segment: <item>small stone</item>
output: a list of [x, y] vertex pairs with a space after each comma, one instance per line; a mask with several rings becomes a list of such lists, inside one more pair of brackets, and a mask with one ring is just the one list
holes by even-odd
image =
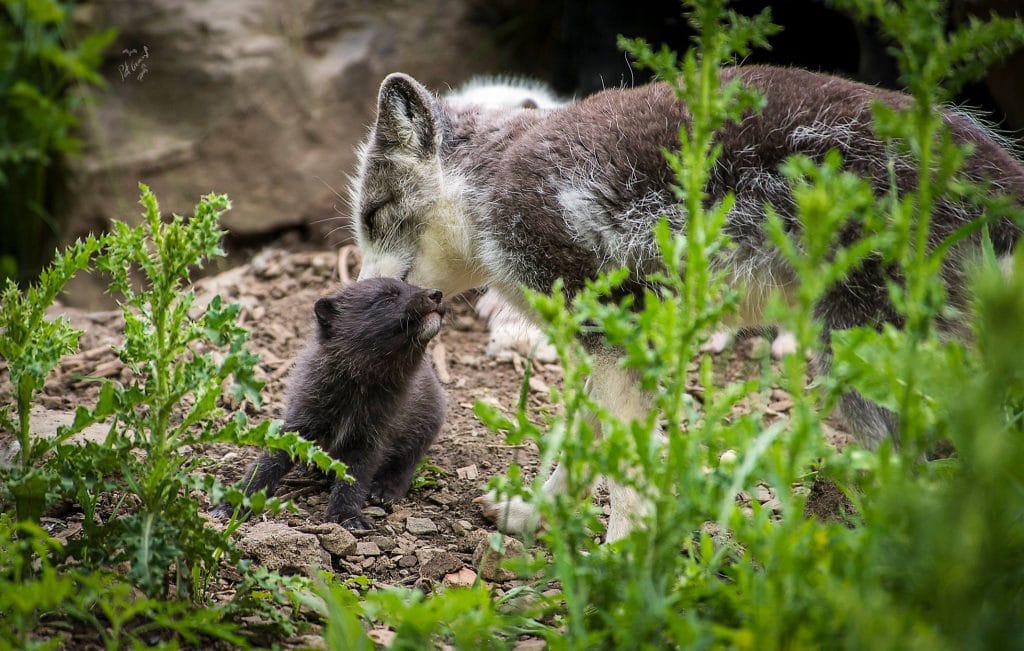
[[501, 567], [502, 560], [524, 555], [525, 551], [522, 543], [516, 539], [506, 536], [502, 540], [504, 548], [503, 552], [492, 549], [489, 538], [485, 538], [480, 541], [473, 555], [473, 563], [483, 580], [503, 582], [515, 579], [516, 575], [510, 570]]
[[398, 565], [403, 568], [409, 568], [414, 567], [418, 564], [418, 560], [415, 555], [410, 554], [402, 556], [398, 559]]
[[443, 551], [433, 555], [430, 560], [420, 565], [420, 576], [428, 579], [439, 580], [446, 574], [462, 569], [463, 565], [462, 561], [454, 553]]
[[395, 639], [397, 634], [392, 630], [385, 628], [375, 628], [366, 633], [371, 640], [371, 641], [383, 648], [386, 648], [391, 646]]
[[452, 528], [454, 532], [458, 535], [466, 535], [473, 530], [473, 525], [469, 521], [465, 520], [458, 520], [452, 523]]
[[387, 514], [383, 508], [375, 506], [372, 506], [362, 509], [363, 516], [364, 515], [377, 518], [385, 517]]
[[397, 544], [394, 538], [386, 536], [375, 535], [368, 537], [367, 540], [376, 544], [382, 552], [390, 552], [396, 548]]
[[410, 517], [406, 521], [406, 528], [409, 533], [417, 536], [438, 533], [437, 525], [431, 520], [426, 518]]
[[721, 466], [731, 466], [735, 464], [738, 460], [738, 456], [736, 451], [732, 449], [728, 449], [721, 453], [719, 460]]
[[441, 553], [441, 549], [426, 547], [418, 547], [414, 552], [419, 564], [422, 565], [430, 561], [435, 554]]
[[546, 395], [550, 390], [547, 384], [537, 375], [532, 375], [529, 380], [529, 389], [535, 393]]
[[468, 466], [456, 469], [457, 476], [461, 479], [474, 480], [478, 478], [478, 469], [475, 463]]
[[767, 406], [771, 409], [777, 412], [787, 412], [793, 407], [794, 403], [791, 397], [786, 396], [784, 399], [774, 400]]
[[376, 543], [368, 541], [361, 541], [356, 544], [356, 555], [373, 557], [381, 555], [381, 551]]
[[501, 403], [495, 396], [491, 395], [484, 395], [479, 398], [480, 402], [490, 406], [500, 411], [505, 411]]
[[390, 514], [387, 515], [386, 520], [389, 524], [400, 525], [413, 513], [411, 509], [395, 506]]
[[473, 585], [478, 575], [472, 570], [463, 566], [456, 572], [445, 575], [443, 580], [444, 585], [451, 587], [469, 587]]
[[455, 545], [459, 552], [473, 553], [481, 540], [488, 538], [491, 532], [484, 529], [475, 529], [456, 539]]
[[357, 544], [356, 538], [351, 532], [340, 525], [335, 523], [324, 523], [330, 525], [330, 529], [326, 532], [318, 534], [321, 546], [333, 555], [342, 557], [351, 555], [356, 552]]
[[297, 648], [316, 650], [324, 650], [328, 649], [326, 641], [322, 635], [317, 635], [310, 634], [300, 636], [289, 641]]
[[766, 486], [758, 484], [755, 489], [755, 495], [757, 500], [762, 503], [768, 502], [774, 498], [774, 496], [770, 488]]
[[278, 522], [259, 522], [254, 525], [238, 540], [238, 547], [247, 555], [270, 570], [300, 572], [308, 576], [315, 576], [319, 568], [331, 568], [331, 558], [329, 553], [323, 548], [315, 535], [301, 532]]
[[441, 506], [448, 506], [457, 501], [456, 497], [445, 491], [435, 491], [428, 496], [428, 499], [432, 502]]
[[745, 355], [748, 359], [755, 360], [763, 359], [770, 354], [770, 343], [764, 337], [756, 336], [747, 340], [744, 347]]

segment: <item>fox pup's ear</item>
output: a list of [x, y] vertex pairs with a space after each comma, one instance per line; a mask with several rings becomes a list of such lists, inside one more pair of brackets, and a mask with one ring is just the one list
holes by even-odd
[[314, 312], [321, 331], [324, 335], [331, 335], [331, 326], [338, 314], [338, 308], [331, 298], [325, 297], [317, 300], [314, 306]]
[[437, 131], [434, 111], [435, 101], [427, 89], [410, 76], [400, 73], [393, 73], [384, 80], [379, 91], [377, 120], [375, 133], [378, 140], [386, 146], [401, 148], [423, 156], [431, 156], [436, 153], [437, 145], [435, 138]]

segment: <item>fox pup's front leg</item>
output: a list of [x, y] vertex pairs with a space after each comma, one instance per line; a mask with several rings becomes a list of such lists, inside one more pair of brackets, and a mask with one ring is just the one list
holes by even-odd
[[[252, 495], [262, 489], [266, 489], [267, 496], [273, 496], [280, 481], [293, 467], [294, 462], [286, 452], [280, 451], [273, 453], [264, 453], [248, 468], [241, 486], [247, 497]], [[216, 517], [227, 520], [232, 514], [234, 509], [229, 503], [223, 502], [213, 509], [212, 514]]]

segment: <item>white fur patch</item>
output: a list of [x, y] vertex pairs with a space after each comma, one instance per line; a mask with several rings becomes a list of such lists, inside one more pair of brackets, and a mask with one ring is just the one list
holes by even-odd
[[724, 351], [732, 343], [734, 333], [730, 330], [720, 330], [712, 334], [709, 338], [701, 347], [701, 352], [709, 352], [713, 354], [718, 354]]
[[503, 360], [511, 359], [515, 355], [530, 357], [537, 361], [548, 363], [557, 362], [557, 352], [550, 344], [542, 331], [519, 313], [501, 297], [497, 291], [490, 289], [478, 300], [476, 309], [479, 316], [487, 320], [491, 334], [485, 352], [490, 357]]
[[[678, 208], [661, 193], [650, 192], [631, 202], [624, 210], [612, 215], [607, 214], [607, 208], [601, 201], [601, 196], [612, 196], [617, 193], [602, 185], [595, 170], [588, 173], [581, 168], [569, 180], [553, 177], [549, 181], [551, 187], [558, 188], [556, 198], [566, 230], [581, 247], [591, 250], [598, 257], [600, 270], [610, 270], [626, 265], [636, 269], [644, 269], [650, 261], [657, 258], [659, 254], [651, 229], [661, 215], [678, 216]], [[579, 163], [584, 169], [589, 163], [582, 159]]]
[[402, 278], [409, 269], [409, 263], [403, 258], [393, 254], [376, 251], [374, 247], [366, 246], [363, 250], [363, 257], [358, 280], [381, 277]]
[[771, 354], [774, 359], [779, 360], [786, 356], [793, 354], [797, 351], [797, 341], [794, 334], [786, 331], [780, 331], [771, 345]]
[[460, 106], [473, 105], [496, 108], [518, 108], [532, 101], [535, 108], [555, 108], [566, 103], [557, 97], [551, 88], [541, 82], [518, 77], [475, 77], [457, 89], [447, 94], [444, 99], [452, 106]]
[[[494, 492], [490, 492], [473, 500], [482, 506], [484, 515], [495, 522], [501, 530], [507, 533], [533, 533], [541, 523], [541, 519], [534, 505], [518, 497], [503, 500], [499, 500]], [[557, 464], [550, 475], [542, 486], [542, 491], [547, 498], [564, 492], [567, 484], [567, 476], [563, 464]]]
[[424, 317], [419, 333], [419, 338], [422, 340], [428, 340], [434, 337], [440, 331], [442, 319], [439, 313], [433, 312]]
[[479, 262], [477, 230], [472, 215], [472, 207], [466, 199], [468, 185], [466, 179], [456, 173], [444, 172], [437, 166], [438, 198], [423, 216], [423, 229], [417, 233], [416, 254], [408, 279], [409, 283], [425, 287], [436, 287], [450, 297], [486, 283], [486, 277]]
[[474, 501], [482, 506], [484, 516], [494, 521], [501, 531], [512, 534], [522, 534], [531, 533], [536, 530], [540, 523], [540, 517], [533, 505], [518, 497], [514, 497], [500, 501], [492, 491], [474, 500]]

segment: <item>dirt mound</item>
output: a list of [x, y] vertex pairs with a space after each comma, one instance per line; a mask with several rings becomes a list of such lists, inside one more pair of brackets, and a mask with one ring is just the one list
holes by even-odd
[[[429, 352], [444, 381], [450, 408], [444, 428], [429, 454], [429, 462], [441, 470], [403, 500], [389, 508], [367, 507], [364, 512], [376, 530], [356, 534], [354, 540], [336, 525], [324, 524], [328, 485], [297, 470], [285, 480], [277, 495], [293, 500], [299, 512], [264, 517], [239, 527], [240, 548], [282, 570], [307, 573], [328, 563], [342, 575], [366, 575], [378, 584], [432, 586], [434, 582], [458, 583], [475, 570], [474, 553], [493, 528], [474, 501], [489, 476], [504, 471], [513, 460], [523, 466], [527, 477], [537, 471], [538, 459], [534, 444], [511, 446], [481, 425], [472, 412], [477, 399], [495, 404], [511, 415], [520, 390], [526, 362], [517, 356], [499, 360], [486, 356], [488, 337], [485, 324], [475, 317], [469, 298], [455, 301], [440, 334], [433, 341]], [[198, 282], [196, 290], [200, 307], [217, 293], [242, 305], [241, 323], [251, 331], [251, 346], [261, 359], [257, 376], [267, 384], [258, 417], [281, 418], [285, 406], [288, 370], [312, 328], [312, 307], [316, 299], [339, 287], [338, 256], [331, 252], [290, 252], [280, 249], [267, 249], [242, 266]], [[57, 306], [53, 312], [65, 313], [84, 332], [81, 351], [63, 362], [45, 386], [41, 404], [53, 411], [68, 411], [81, 402], [91, 402], [99, 389], [95, 377], [120, 378], [128, 373], [111, 349], [123, 322], [118, 312], [87, 313]], [[211, 460], [209, 469], [225, 481], [236, 481], [260, 451], [221, 445], [203, 451]], [[720, 364], [726, 379], [742, 377], [758, 367], [750, 351], [767, 346], [767, 341], [739, 342]], [[561, 368], [555, 364], [539, 364], [527, 399], [532, 410], [550, 408], [547, 388], [561, 383]], [[765, 405], [746, 404], [746, 408], [766, 408], [771, 418], [784, 417], [792, 402], [784, 392], [773, 389]], [[821, 508], [811, 505], [807, 511], [821, 517], [838, 506], [823, 494]], [[74, 514], [65, 522], [54, 521], [55, 530], [74, 530]], [[293, 543], [284, 550], [266, 544], [268, 536]], [[752, 497], [766, 504], [774, 498], [767, 489]], [[230, 594], [234, 586], [229, 573], [224, 576], [223, 594]], [[496, 581], [496, 590], [507, 589], [516, 581]], [[489, 578], [508, 579], [484, 567]], [[841, 431], [833, 433], [839, 442], [845, 437]]]

